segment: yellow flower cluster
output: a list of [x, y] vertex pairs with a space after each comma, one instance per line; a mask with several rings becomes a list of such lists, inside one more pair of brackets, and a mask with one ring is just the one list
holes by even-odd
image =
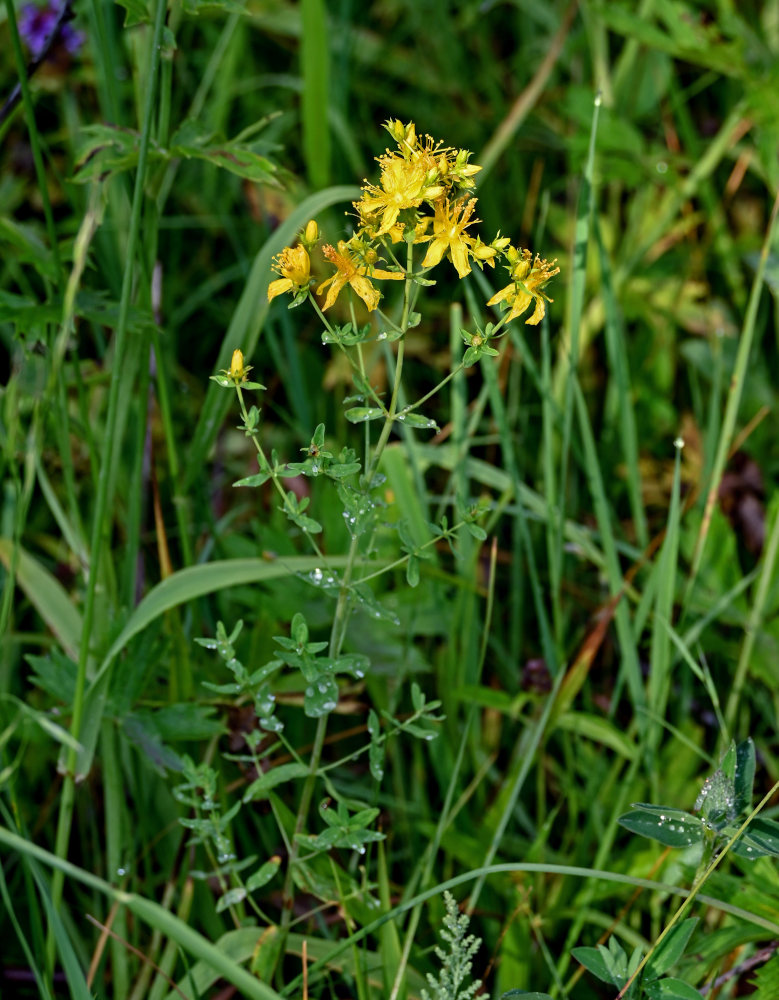
[[[508, 238], [498, 236], [488, 245], [466, 231], [480, 220], [473, 218], [477, 200], [471, 193], [479, 166], [469, 163], [470, 152], [446, 147], [427, 136], [418, 137], [414, 124], [391, 120], [384, 124], [398, 147], [379, 156], [380, 178], [378, 185], [364, 183], [361, 199], [353, 204], [359, 221], [356, 231], [349, 241], [340, 241], [337, 247], [323, 245], [323, 255], [337, 270], [316, 289], [318, 295], [328, 289], [323, 309], [330, 308], [347, 285], [362, 299], [369, 311], [377, 310], [382, 293], [372, 284], [377, 280], [398, 280], [408, 277], [398, 264], [391, 271], [375, 266], [382, 252], [387, 253], [391, 243], [427, 244], [422, 268], [434, 268], [446, 256], [462, 279], [471, 272], [472, 263], [494, 267], [496, 259], [504, 259], [512, 282], [489, 300], [488, 305], [503, 303], [510, 312], [506, 320], [518, 317], [534, 302], [533, 314], [525, 322], [537, 325], [545, 315], [545, 301], [551, 301], [542, 289], [560, 269], [525, 250], [513, 247]], [[268, 286], [269, 301], [281, 293], [307, 294], [311, 284], [309, 252], [317, 240], [316, 224], [311, 222], [297, 247], [284, 249], [273, 261], [274, 270], [282, 276]]]

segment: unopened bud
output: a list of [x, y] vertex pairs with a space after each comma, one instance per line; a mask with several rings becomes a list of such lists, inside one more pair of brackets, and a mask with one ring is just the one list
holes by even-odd
[[233, 351], [230, 368], [230, 377], [239, 380], [244, 376], [245, 370], [243, 353], [239, 348]]

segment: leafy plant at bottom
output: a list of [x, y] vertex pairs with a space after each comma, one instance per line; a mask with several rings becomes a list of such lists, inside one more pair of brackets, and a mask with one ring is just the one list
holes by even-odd
[[[624, 994], [625, 1000], [700, 1000], [700, 992], [684, 981], [664, 975], [682, 956], [697, 923], [697, 918], [688, 918], [670, 931], [650, 958], [641, 975], [634, 980]], [[608, 946], [580, 947], [572, 950], [573, 956], [589, 971], [599, 979], [621, 991], [636, 972], [641, 962], [641, 950], [637, 946], [629, 957], [615, 937], [610, 937]]]
[[441, 972], [437, 978], [428, 972], [427, 980], [432, 990], [432, 994], [425, 989], [421, 991], [422, 1000], [471, 1000], [482, 985], [481, 980], [470, 980], [472, 961], [481, 944], [481, 940], [475, 936], [467, 934], [469, 919], [466, 914], [460, 914], [455, 900], [451, 893], [444, 891], [444, 900], [446, 911], [440, 938], [449, 946], [448, 952], [437, 946], [434, 953], [442, 964]]
[[[644, 803], [634, 803], [632, 809], [617, 821], [627, 829], [671, 847], [688, 847], [700, 843], [705, 846], [704, 860], [715, 848], [731, 840], [751, 808], [755, 767], [755, 752], [753, 740], [747, 739], [739, 744], [731, 743], [716, 771], [706, 779], [694, 807], [697, 816], [687, 811]], [[730, 848], [739, 857], [751, 860], [764, 856], [779, 857], [779, 822], [757, 816]]]

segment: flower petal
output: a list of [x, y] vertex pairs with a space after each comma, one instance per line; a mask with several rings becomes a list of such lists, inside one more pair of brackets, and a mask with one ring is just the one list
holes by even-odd
[[277, 296], [291, 290], [294, 287], [291, 278], [280, 278], [271, 282], [268, 287], [268, 301], [270, 301]]

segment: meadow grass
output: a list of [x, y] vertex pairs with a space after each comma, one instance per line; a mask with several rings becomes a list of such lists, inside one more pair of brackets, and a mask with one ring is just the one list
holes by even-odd
[[[17, 997], [241, 997], [468, 998], [474, 996], [679, 999], [779, 995], [779, 826], [775, 825], [779, 507], [776, 496], [777, 255], [779, 2], [416, 2], [86, 2], [73, 5], [81, 48], [55, 44], [38, 68], [28, 14], [8, 0], [0, 14], [0, 182], [0, 328], [7, 359], [0, 413], [2, 476], [0, 647], [0, 994]], [[558, 264], [541, 323], [500, 322], [501, 263], [458, 277], [449, 254], [424, 283], [384, 280], [379, 312], [345, 290], [324, 314], [302, 279], [275, 297], [281, 258], [315, 218], [328, 244], [349, 237], [364, 179], [377, 183], [387, 120], [467, 151], [482, 170], [448, 190], [453, 202], [473, 191], [483, 241], [500, 234]], [[432, 243], [389, 243], [379, 268], [420, 262]], [[332, 270], [312, 248], [315, 288]]]

